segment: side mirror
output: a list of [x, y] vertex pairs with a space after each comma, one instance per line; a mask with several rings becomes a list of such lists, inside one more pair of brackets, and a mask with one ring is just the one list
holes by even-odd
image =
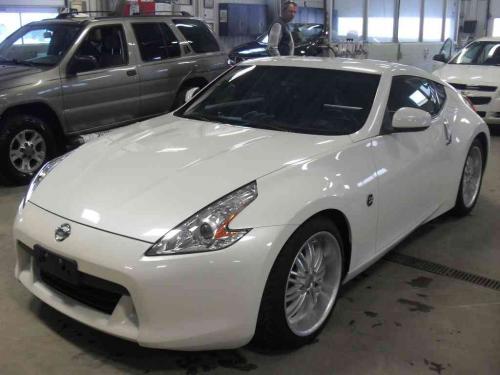
[[420, 109], [404, 107], [395, 112], [392, 120], [392, 124], [393, 132], [410, 132], [421, 131], [427, 129], [431, 124], [431, 115], [427, 112]]
[[68, 66], [67, 71], [67, 75], [76, 75], [77, 73], [89, 71], [97, 69], [99, 65], [95, 57], [90, 55], [84, 55], [80, 56], [74, 56]]
[[186, 103], [192, 99], [193, 97], [200, 89], [199, 87], [196, 87], [188, 89], [185, 95], [185, 103]]
[[436, 61], [446, 63], [448, 62], [446, 58], [443, 54], [437, 54], [433, 56], [433, 60]]

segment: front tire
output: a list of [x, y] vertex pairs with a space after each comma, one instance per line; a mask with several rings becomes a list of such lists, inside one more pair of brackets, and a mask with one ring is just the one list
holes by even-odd
[[485, 159], [483, 146], [479, 140], [475, 139], [472, 144], [467, 155], [460, 182], [460, 185], [453, 213], [458, 216], [464, 216], [470, 213], [476, 204], [479, 194], [481, 186]]
[[27, 114], [15, 114], [6, 117], [0, 125], [0, 178], [9, 183], [20, 184], [27, 184], [43, 165], [55, 156], [57, 151], [55, 139], [47, 123], [41, 118]]
[[323, 217], [316, 217], [303, 224], [290, 238], [286, 243], [275, 261], [266, 284], [261, 303], [256, 331], [253, 342], [258, 346], [270, 349], [292, 349], [310, 343], [323, 329], [334, 306], [343, 275], [343, 254], [342, 239], [334, 223]]

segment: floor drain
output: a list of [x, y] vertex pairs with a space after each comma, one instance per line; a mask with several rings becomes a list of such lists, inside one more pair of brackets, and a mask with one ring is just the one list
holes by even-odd
[[384, 257], [385, 260], [413, 268], [444, 276], [455, 279], [465, 281], [480, 286], [498, 291], [500, 291], [500, 281], [492, 279], [482, 276], [459, 270], [437, 263], [417, 258], [403, 254], [391, 252]]

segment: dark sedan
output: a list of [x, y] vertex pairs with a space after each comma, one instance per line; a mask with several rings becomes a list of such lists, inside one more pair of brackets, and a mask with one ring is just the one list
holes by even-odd
[[[290, 25], [291, 34], [294, 40], [295, 48], [295, 55], [302, 56], [315, 56], [321, 53], [321, 49], [318, 44], [323, 32], [323, 25], [314, 23], [295, 23]], [[230, 51], [229, 56], [229, 60], [231, 64], [235, 64], [241, 61], [252, 58], [265, 57], [270, 55], [267, 51], [268, 39], [268, 34], [266, 32], [253, 41], [237, 46]]]

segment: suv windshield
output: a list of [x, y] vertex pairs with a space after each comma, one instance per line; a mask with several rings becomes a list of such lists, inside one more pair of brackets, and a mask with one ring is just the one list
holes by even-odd
[[479, 65], [500, 66], [500, 42], [489, 41], [484, 41], [480, 42], [473, 42], [461, 50], [458, 55], [453, 58], [449, 63], [452, 64], [475, 65]]
[[335, 135], [344, 135], [354, 133], [364, 125], [371, 109], [380, 79], [380, 75], [325, 69], [270, 66], [241, 65], [229, 71], [203, 93], [190, 105], [175, 113], [177, 116], [205, 121], [219, 122], [250, 127], [308, 134]]
[[[312, 41], [320, 37], [323, 30], [323, 24], [312, 24], [308, 23], [304, 24], [300, 23], [296, 23], [294, 24], [290, 24], [289, 26], [295, 45], [302, 44], [307, 42]], [[268, 44], [268, 32], [267, 32], [258, 37], [257, 41], [261, 43]]]
[[58, 64], [74, 41], [82, 28], [78, 25], [60, 24], [46, 24], [44, 25], [36, 24], [34, 25], [27, 25], [21, 28], [8, 37], [5, 41], [0, 44], [0, 63], [9, 63], [23, 65], [30, 65], [53, 66]]

